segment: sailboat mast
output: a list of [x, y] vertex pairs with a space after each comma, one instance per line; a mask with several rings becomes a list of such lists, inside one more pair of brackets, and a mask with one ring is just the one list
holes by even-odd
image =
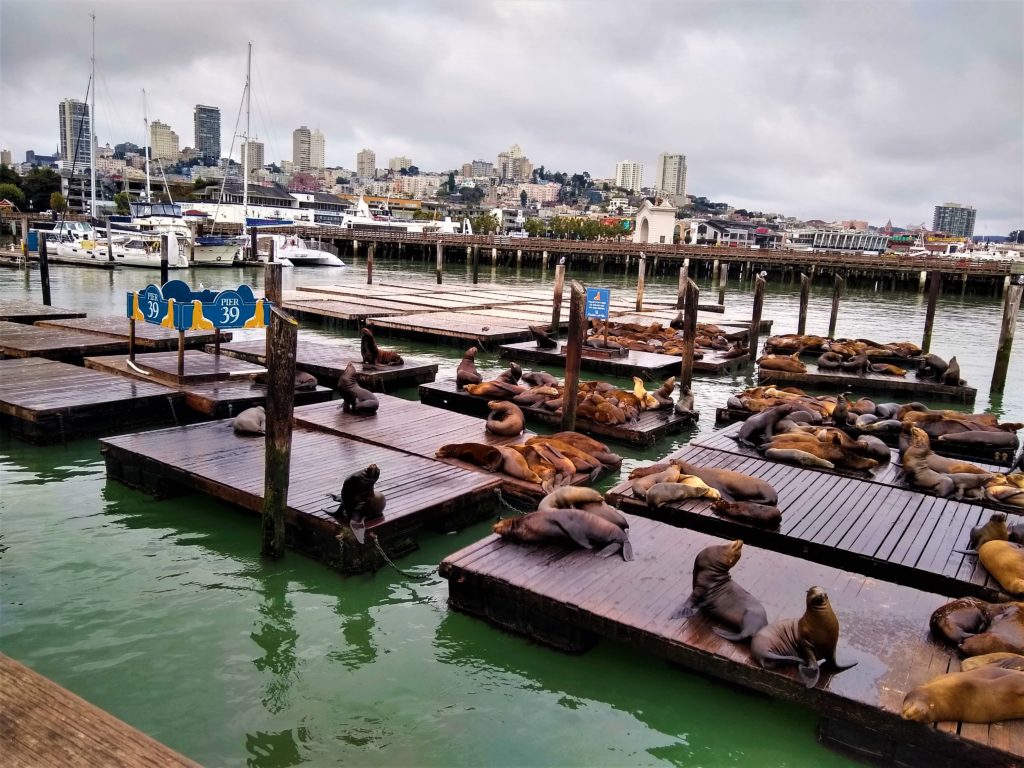
[[91, 216], [95, 219], [97, 215], [96, 190], [96, 159], [95, 124], [96, 117], [95, 96], [97, 86], [95, 72], [95, 13], [92, 13], [92, 51], [91, 64], [90, 113], [90, 133], [89, 137], [90, 145], [90, 184]]
[[244, 141], [243, 162], [243, 217], [247, 217], [248, 191], [249, 162], [252, 149], [249, 145], [250, 119], [251, 87], [251, 53], [252, 45], [251, 41], [248, 45], [246, 86], [245, 84], [246, 103], [246, 124]]
[[144, 138], [145, 144], [145, 163], [146, 185], [146, 203], [152, 202], [151, 194], [150, 171], [150, 130], [148, 120], [146, 97], [145, 89], [142, 89], [145, 134]]

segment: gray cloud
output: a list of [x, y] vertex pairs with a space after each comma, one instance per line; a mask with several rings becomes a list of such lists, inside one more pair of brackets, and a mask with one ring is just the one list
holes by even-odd
[[659, 151], [684, 152], [690, 165], [688, 191], [748, 207], [808, 217], [930, 222], [932, 205], [952, 199], [978, 207], [978, 231], [999, 234], [1024, 224], [1024, 9], [1020, 2], [818, 3], [763, 2], [708, 3], [478, 2], [358, 4], [296, 0], [289, 2], [163, 2], [4, 0], [0, 7], [0, 144], [22, 157], [25, 150], [50, 151], [57, 145], [57, 102], [66, 96], [84, 97], [88, 74], [90, 9], [97, 11], [98, 132], [101, 142], [142, 141], [141, 88], [147, 88], [150, 119], [163, 119], [192, 145], [192, 108], [197, 102], [221, 106], [225, 148], [230, 145], [244, 80], [246, 41], [254, 41], [253, 132], [266, 141], [268, 160], [290, 157], [292, 129], [303, 123], [325, 132], [327, 162], [352, 168], [359, 148], [373, 147], [382, 166], [395, 154], [408, 154], [423, 168], [443, 170], [519, 143], [536, 165], [609, 177], [619, 159], [644, 162], [648, 182]]

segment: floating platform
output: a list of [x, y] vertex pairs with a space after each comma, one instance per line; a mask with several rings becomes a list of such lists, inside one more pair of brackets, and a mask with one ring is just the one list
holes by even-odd
[[[223, 355], [217, 356], [196, 350], [185, 350], [185, 379], [179, 381], [177, 374], [177, 352], [157, 352], [136, 354], [135, 365], [150, 374], [143, 374], [131, 367], [126, 355], [85, 358], [85, 367], [137, 381], [159, 383], [183, 395], [183, 404], [201, 417], [210, 418], [226, 418], [236, 415], [244, 409], [265, 403], [266, 387], [251, 380], [250, 376], [266, 371], [263, 367]], [[332, 389], [318, 386], [315, 390], [295, 391], [295, 405], [323, 402], [332, 398]]]
[[[126, 316], [99, 316], [78, 318], [36, 321], [35, 325], [41, 328], [54, 328], [120, 339], [127, 343], [130, 337], [130, 322]], [[169, 350], [178, 348], [178, 333], [175, 329], [164, 328], [156, 324], [137, 322], [135, 329], [135, 343], [138, 348], [153, 350]], [[206, 344], [215, 342], [215, 333], [208, 331], [185, 331], [184, 336], [185, 348], [199, 348]], [[222, 343], [232, 340], [232, 332], [223, 330], [220, 335]]]
[[[373, 371], [364, 367], [359, 347], [304, 339], [300, 337], [297, 342], [296, 368], [315, 376], [321, 384], [334, 388], [340, 375], [350, 362], [354, 364], [359, 385], [375, 392], [389, 392], [399, 387], [416, 385], [435, 380], [439, 364], [430, 364], [407, 360], [401, 366], [380, 366]], [[266, 364], [266, 340], [257, 339], [220, 345], [221, 354], [261, 366]], [[206, 346], [206, 352], [213, 352], [213, 346]]]
[[966, 546], [971, 527], [987, 522], [992, 510], [973, 504], [940, 498], [869, 480], [823, 473], [816, 470], [690, 445], [663, 459], [680, 458], [698, 465], [730, 469], [765, 480], [777, 490], [783, 522], [776, 530], [755, 526], [716, 514], [707, 500], [690, 500], [652, 509], [632, 494], [628, 479], [606, 493], [608, 501], [629, 512], [724, 537], [739, 538], [754, 544], [881, 579], [958, 597], [974, 596], [989, 600], [999, 599], [1001, 588], [974, 557], [953, 552]]
[[[600, 424], [580, 417], [576, 419], [576, 431], [583, 433], [641, 446], [650, 445], [666, 435], [675, 434], [692, 425], [694, 420], [688, 417], [682, 417], [668, 409], [642, 412], [637, 422], [631, 424], [615, 425]], [[485, 418], [490, 412], [487, 403], [494, 398], [478, 397], [456, 389], [456, 383], [453, 379], [421, 385], [419, 391], [421, 401], [427, 405]], [[548, 410], [538, 407], [521, 407], [527, 419], [558, 428], [561, 424], [561, 417]]]
[[35, 302], [10, 299], [0, 299], [0, 321], [5, 321], [32, 324], [40, 320], [51, 320], [71, 318], [85, 318], [87, 313], [78, 311], [51, 306]]
[[530, 338], [527, 323], [488, 315], [479, 315], [449, 311], [408, 315], [400, 317], [374, 318], [368, 323], [375, 333], [397, 336], [436, 343], [471, 346], [477, 346], [485, 351], [493, 350], [502, 343], [524, 341]]
[[[286, 529], [288, 545], [342, 571], [370, 570], [382, 565], [370, 534], [392, 558], [415, 547], [410, 535], [424, 526], [447, 531], [492, 515], [500, 478], [329, 433], [298, 426], [293, 431]], [[229, 419], [194, 425], [109, 438], [101, 441], [108, 477], [164, 498], [192, 489], [260, 514], [263, 508], [265, 438], [235, 435]], [[327, 496], [338, 493], [346, 476], [377, 463], [381, 473], [375, 489], [388, 499], [383, 518], [366, 525], [366, 545], [358, 545], [348, 527], [329, 514], [339, 506]]]
[[0, 357], [9, 358], [38, 357], [81, 365], [85, 356], [128, 352], [128, 342], [106, 336], [101, 336], [54, 328], [46, 328], [14, 322], [0, 321]]
[[60, 766], [68, 768], [92, 768], [99, 765], [108, 768], [138, 768], [142, 766], [160, 766], [166, 768], [200, 768], [199, 765], [5, 655], [0, 654], [0, 735], [3, 744], [4, 764], [8, 768], [35, 768], [39, 766]]
[[977, 389], [967, 386], [952, 386], [909, 378], [870, 373], [862, 375], [851, 374], [840, 371], [821, 372], [810, 365], [806, 373], [796, 373], [764, 369], [758, 366], [758, 384], [770, 384], [781, 386], [813, 387], [838, 393], [847, 391], [883, 393], [891, 396], [905, 395], [953, 401], [970, 405], [976, 401]]
[[445, 558], [439, 571], [448, 581], [450, 606], [561, 649], [577, 652], [590, 648], [598, 639], [608, 639], [639, 652], [652, 653], [691, 670], [806, 707], [829, 721], [823, 731], [881, 764], [924, 765], [946, 768], [1020, 765], [1024, 757], [1024, 720], [985, 725], [946, 723], [931, 727], [900, 718], [905, 693], [935, 676], [960, 667], [954, 653], [928, 639], [928, 618], [948, 597], [889, 583], [748, 545], [732, 576], [762, 601], [770, 618], [799, 617], [804, 611], [806, 590], [813, 584], [826, 589], [840, 622], [839, 659], [859, 664], [838, 674], [826, 674], [814, 689], [805, 688], [792, 669], [762, 670], [749, 658], [749, 645], [732, 643], [715, 635], [703, 614], [689, 619], [671, 619], [690, 591], [690, 572], [695, 555], [707, 545], [725, 543], [720, 539], [641, 518], [629, 518], [635, 561], [596, 558], [593, 552], [549, 546], [523, 546], [490, 536]]
[[181, 393], [158, 383], [137, 382], [66, 363], [37, 358], [0, 360], [0, 423], [18, 437], [37, 443], [57, 443], [72, 439], [161, 424], [176, 423], [181, 411]]

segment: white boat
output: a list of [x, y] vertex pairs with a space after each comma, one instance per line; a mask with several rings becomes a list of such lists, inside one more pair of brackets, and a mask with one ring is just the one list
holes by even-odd
[[336, 250], [331, 246], [321, 243], [308, 242], [297, 235], [270, 234], [257, 236], [257, 252], [254, 259], [250, 253], [249, 241], [244, 242], [241, 251], [241, 260], [246, 263], [267, 263], [271, 245], [273, 244], [275, 261], [284, 263], [288, 266], [312, 266], [345, 267], [345, 263], [336, 255]]
[[47, 244], [48, 261], [89, 266], [95, 266], [107, 268], [111, 266], [106, 245], [98, 240], [99, 234], [90, 224], [82, 222], [62, 222], [52, 231], [40, 231], [40, 236], [45, 236]]
[[472, 228], [467, 218], [461, 223], [453, 221], [449, 216], [440, 221], [406, 220], [393, 219], [387, 212], [374, 216], [361, 195], [352, 210], [343, 214], [340, 226], [348, 229], [370, 231], [391, 231], [411, 233], [472, 234]]
[[[119, 266], [161, 269], [161, 238], [154, 234], [147, 235], [140, 233], [120, 237], [113, 242], [113, 262]], [[183, 239], [175, 236], [168, 236], [168, 269], [186, 269], [189, 265]]]

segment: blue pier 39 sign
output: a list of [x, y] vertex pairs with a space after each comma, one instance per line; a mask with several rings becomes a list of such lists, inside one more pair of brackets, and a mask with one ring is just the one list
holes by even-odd
[[132, 319], [182, 331], [239, 328], [263, 328], [269, 324], [271, 303], [263, 299], [257, 299], [247, 285], [241, 285], [237, 288], [217, 292], [209, 290], [193, 291], [184, 281], [172, 280], [162, 286], [151, 284], [139, 291], [127, 293], [127, 316]]
[[607, 320], [609, 316], [610, 294], [610, 289], [606, 288], [587, 288], [586, 292], [585, 315], [586, 319], [600, 319]]

